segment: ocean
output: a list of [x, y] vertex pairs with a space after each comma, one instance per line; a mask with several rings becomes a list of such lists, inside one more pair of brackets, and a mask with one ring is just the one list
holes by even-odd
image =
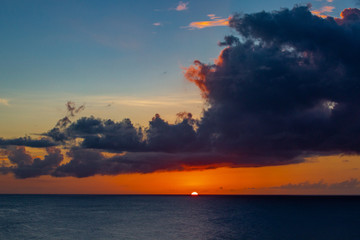
[[0, 195], [0, 240], [21, 239], [152, 239], [156, 240], [219, 239], [280, 240], [284, 239], [299, 240], [323, 239], [360, 240], [360, 197], [308, 196], [201, 196], [193, 197], [189, 196], [145, 195]]

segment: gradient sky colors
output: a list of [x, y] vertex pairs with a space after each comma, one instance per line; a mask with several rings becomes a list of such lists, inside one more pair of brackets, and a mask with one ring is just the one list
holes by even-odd
[[[221, 52], [223, 48], [231, 50], [235, 42], [229, 38], [225, 42], [223, 37], [231, 35], [239, 37], [238, 31], [263, 37], [262, 33], [253, 33], [245, 27], [256, 23], [255, 19], [244, 26], [235, 21], [232, 29], [228, 27], [230, 19], [238, 13], [250, 14], [264, 11], [269, 12], [286, 8], [291, 9], [297, 4], [302, 7], [311, 2], [310, 12], [322, 18], [328, 16], [339, 18], [343, 8], [358, 8], [358, 2], [353, 0], [313, 1], [252, 1], [139, 1], [135, 4], [129, 1], [35, 1], [4, 1], [0, 10], [1, 49], [0, 56], [0, 134], [2, 170], [0, 193], [46, 193], [185, 194], [195, 191], [208, 194], [360, 194], [360, 161], [356, 155], [357, 149], [350, 141], [344, 138], [342, 144], [335, 142], [320, 146], [314, 139], [311, 147], [305, 145], [295, 151], [308, 152], [302, 160], [299, 154], [285, 152], [285, 148], [271, 147], [273, 152], [264, 147], [261, 156], [262, 160], [236, 146], [236, 155], [224, 154], [223, 150], [233, 153], [233, 147], [216, 145], [207, 155], [181, 144], [172, 145], [171, 138], [167, 139], [168, 149], [162, 149], [163, 139], [159, 140], [154, 132], [163, 129], [174, 138], [189, 142], [189, 135], [178, 135], [178, 131], [193, 134], [188, 128], [190, 121], [203, 117], [203, 109], [208, 109], [223, 100], [212, 88], [220, 89], [217, 85], [204, 85], [202, 93], [196, 88], [211, 78], [211, 63], [215, 62], [220, 66], [218, 56], [225, 56], [225, 63], [233, 61]], [[91, 117], [105, 119], [112, 119], [115, 123], [96, 122], [105, 131], [92, 134], [107, 134], [115, 129], [131, 129], [126, 125], [115, 125], [125, 118], [130, 118], [135, 130], [140, 127], [152, 142], [141, 145], [119, 148], [108, 144], [95, 146], [91, 134], [82, 130], [78, 119]], [[48, 133], [64, 115], [77, 125], [66, 133], [69, 141], [64, 144], [56, 144], [63, 157], [51, 150], [47, 153], [45, 148], [34, 148], [34, 143], [19, 143], [19, 137], [30, 136], [36, 141]], [[36, 159], [40, 172], [20, 180], [11, 168], [17, 164], [24, 164], [25, 168], [34, 163]], [[191, 83], [185, 79], [184, 74], [197, 58], [200, 62], [192, 68], [203, 70], [209, 68], [209, 73], [204, 74], [204, 79], [187, 77], [197, 84]], [[62, 161], [63, 165], [79, 155], [82, 162], [64, 167], [51, 176], [47, 174], [53, 170], [43, 167], [48, 158], [50, 168]], [[216, 135], [211, 124], [220, 120], [211, 118], [206, 115], [200, 130], [212, 136]], [[86, 107], [77, 113], [66, 110], [64, 104], [69, 101], [75, 102], [75, 110], [82, 105]], [[74, 167], [84, 165], [94, 168], [91, 173], [75, 172]], [[142, 165], [118, 165], [122, 161], [145, 161]], [[351, 63], [331, 55], [328, 59], [334, 59], [350, 66], [346, 71], [352, 72]], [[208, 116], [228, 113], [222, 108], [208, 112]], [[357, 129], [349, 124], [348, 135], [356, 137]], [[337, 101], [328, 99], [323, 103], [336, 108]], [[107, 161], [112, 169], [104, 169], [98, 161]], [[147, 161], [158, 160], [160, 155], [162, 163], [149, 166]], [[301, 43], [291, 39], [296, 47], [310, 50]], [[243, 115], [258, 111], [254, 103], [252, 110], [244, 110]], [[192, 117], [175, 115], [184, 111], [192, 113]], [[237, 154], [247, 157], [246, 161], [237, 161]], [[120, 131], [125, 142], [129, 143], [128, 135]], [[219, 68], [214, 72], [227, 73], [225, 68]], [[177, 163], [169, 166], [167, 159], [173, 159]], [[328, 47], [337, 52], [337, 44]], [[91, 164], [82, 161], [94, 158]], [[357, 79], [355, 74], [344, 77]], [[83, 146], [79, 142], [81, 138], [86, 140]], [[75, 146], [85, 149], [69, 150]], [[228, 160], [218, 160], [220, 155]], [[195, 153], [188, 159], [188, 152]], [[139, 136], [134, 132], [131, 138]], [[198, 149], [204, 146], [192, 145]], [[253, 65], [243, 65], [250, 69]], [[161, 118], [154, 117], [157, 112]]]

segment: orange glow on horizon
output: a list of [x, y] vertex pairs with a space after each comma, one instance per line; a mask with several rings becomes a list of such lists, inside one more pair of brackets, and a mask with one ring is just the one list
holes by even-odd
[[198, 193], [197, 192], [193, 192], [192, 191], [191, 196], [198, 196]]

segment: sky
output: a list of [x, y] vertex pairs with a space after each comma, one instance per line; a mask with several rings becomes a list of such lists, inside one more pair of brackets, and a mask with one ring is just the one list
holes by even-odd
[[360, 194], [360, 165], [358, 139], [360, 132], [359, 92], [360, 86], [358, 64], [360, 29], [360, 2], [355, 0], [273, 1], [257, 0], [245, 1], [41, 1], [3, 1], [0, 11], [0, 62], [0, 193], [186, 194], [196, 191], [202, 194]]

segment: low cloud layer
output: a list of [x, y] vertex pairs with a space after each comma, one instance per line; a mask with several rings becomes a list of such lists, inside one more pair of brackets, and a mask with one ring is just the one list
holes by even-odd
[[[9, 167], [3, 166], [2, 173], [12, 172], [19, 178], [40, 176], [46, 174], [58, 177], [86, 177], [96, 175], [113, 175], [127, 173], [148, 173], [158, 171], [175, 171], [214, 168], [222, 166], [235, 167], [257, 167], [289, 164], [303, 162], [306, 157], [336, 154], [359, 154], [360, 146], [357, 140], [360, 133], [360, 72], [359, 67], [360, 43], [360, 9], [347, 9], [342, 12], [342, 18], [323, 18], [313, 15], [307, 6], [297, 6], [292, 9], [241, 15], [233, 15], [228, 25], [236, 31], [237, 35], [226, 37], [219, 45], [225, 47], [214, 64], [206, 64], [197, 60], [185, 72], [185, 77], [198, 86], [207, 104], [201, 119], [193, 119], [190, 113], [179, 113], [177, 121], [172, 125], [156, 114], [146, 128], [135, 127], [129, 118], [119, 122], [91, 117], [84, 117], [74, 122], [69, 119], [84, 108], [71, 103], [67, 104], [68, 113], [55, 127], [43, 135], [50, 142], [69, 147], [69, 162], [59, 163], [60, 153], [52, 149], [43, 160], [30, 159], [24, 152], [24, 162], [11, 160], [10, 155], [24, 150], [20, 147], [10, 150], [9, 159], [13, 165]], [[115, 153], [112, 157], [108, 157], [107, 152]], [[2, 140], [5, 146], [11, 140]], [[10, 144], [19, 145], [30, 146], [30, 144]], [[33, 173], [28, 169], [36, 169]]]
[[307, 181], [296, 184], [289, 183], [289, 184], [278, 186], [280, 187], [273, 187], [273, 189], [277, 189], [296, 190], [359, 190], [360, 192], [360, 182], [358, 179], [352, 178], [351, 179], [340, 182], [329, 184], [321, 180], [319, 182], [311, 183]]
[[36, 177], [44, 175], [49, 175], [53, 173], [60, 165], [63, 160], [63, 156], [58, 148], [46, 148], [47, 154], [44, 159], [36, 158], [33, 159], [31, 155], [25, 151], [25, 147], [17, 147], [15, 148], [10, 148], [8, 151], [8, 158], [12, 166], [0, 166], [0, 172], [4, 174], [13, 173], [16, 178], [22, 178]]

